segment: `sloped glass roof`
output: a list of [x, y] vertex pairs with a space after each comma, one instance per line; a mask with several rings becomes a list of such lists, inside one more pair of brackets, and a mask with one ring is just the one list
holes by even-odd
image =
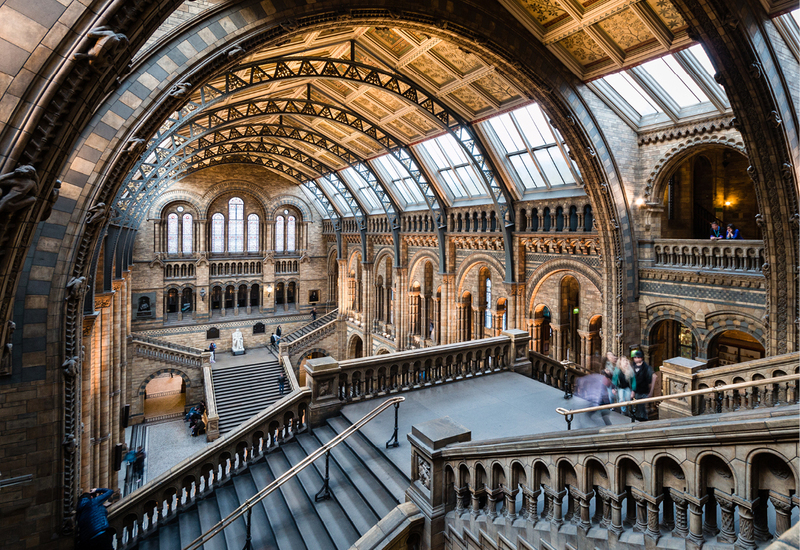
[[425, 152], [421, 157], [429, 166], [436, 175], [438, 183], [447, 190], [453, 199], [468, 199], [486, 196], [482, 182], [473, 165], [453, 136], [448, 133], [439, 137], [421, 143], [417, 147]]
[[640, 116], [655, 114], [663, 111], [658, 105], [626, 72], [621, 72], [604, 77], [604, 80], [623, 98], [635, 109]]
[[685, 107], [697, 104], [709, 100], [689, 74], [677, 63], [673, 56], [669, 55], [640, 65], [675, 101], [679, 107]]
[[388, 183], [388, 187], [395, 197], [397, 199], [406, 206], [416, 206], [425, 204], [424, 198], [416, 183], [411, 177], [407, 170], [396, 158], [389, 154], [377, 158], [372, 161], [377, 167], [379, 176], [384, 183]]
[[348, 205], [347, 201], [335, 187], [324, 176], [315, 180], [321, 187], [327, 196], [331, 198], [335, 204], [336, 207], [343, 216], [353, 216], [354, 214]]
[[312, 203], [314, 207], [323, 219], [327, 219], [329, 218], [328, 214], [325, 209], [319, 201], [313, 194], [311, 191], [301, 184], [299, 187], [302, 191], [306, 198]]
[[340, 172], [341, 177], [349, 184], [350, 189], [352, 189], [361, 201], [364, 206], [369, 209], [369, 213], [377, 212], [381, 210], [381, 206], [380, 201], [374, 191], [369, 185], [358, 173], [354, 168], [348, 167]]

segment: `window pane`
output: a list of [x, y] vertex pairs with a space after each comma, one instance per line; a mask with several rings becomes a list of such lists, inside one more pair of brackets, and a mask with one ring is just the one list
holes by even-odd
[[523, 153], [508, 158], [516, 170], [524, 187], [528, 190], [539, 188], [545, 188], [546, 184], [534, 162], [528, 153]]
[[484, 195], [481, 189], [477, 174], [471, 165], [466, 166], [457, 167], [456, 172], [460, 178], [461, 182], [463, 182], [467, 189], [469, 194], [474, 197], [480, 195]]
[[461, 146], [452, 135], [447, 134], [435, 139], [437, 143], [441, 148], [446, 156], [453, 165], [466, 164], [470, 162]]
[[700, 44], [696, 44], [688, 49], [701, 65], [708, 73], [709, 75], [713, 76], [716, 72], [702, 45]]
[[695, 105], [708, 99], [685, 71], [678, 64], [671, 55], [645, 63], [642, 66], [675, 101], [681, 107]]
[[247, 230], [248, 236], [248, 252], [259, 252], [259, 216], [255, 214], [248, 215], [248, 226]]
[[534, 153], [537, 161], [544, 172], [544, 174], [551, 186], [556, 185], [562, 185], [564, 182], [555, 166], [551, 157], [546, 149], [538, 150]]
[[637, 111], [640, 116], [644, 116], [661, 112], [661, 110], [648, 94], [626, 73], [623, 72], [606, 76], [602, 79], [614, 89], [624, 100], [628, 102], [633, 109]]
[[565, 159], [560, 150], [556, 147], [550, 147], [548, 150], [553, 161], [561, 176], [565, 183], [569, 184], [571, 183], [575, 183], [575, 179]]
[[525, 149], [525, 145], [508, 114], [504, 114], [497, 117], [490, 119], [489, 122], [500, 140], [506, 152], [509, 153], [517, 152]]
[[286, 248], [287, 252], [294, 252], [296, 249], [296, 220], [294, 216], [289, 216], [287, 224], [287, 243]]
[[184, 214], [183, 219], [183, 241], [182, 245], [183, 253], [187, 254], [192, 253], [193, 243], [193, 222], [191, 214]]
[[242, 199], [234, 197], [229, 202], [229, 223], [228, 248], [229, 252], [240, 253], [244, 251], [244, 235], [243, 212], [243, 203]]
[[167, 234], [168, 232], [168, 254], [178, 254], [178, 218], [177, 214], [173, 213], [168, 215]]
[[512, 114], [519, 124], [524, 136], [532, 148], [538, 147], [547, 144], [554, 143], [554, 139], [552, 134], [549, 129], [549, 124], [537, 103], [526, 108], [516, 111]]
[[278, 216], [275, 221], [275, 252], [284, 252], [284, 221], [285, 221], [283, 216]]
[[417, 203], [424, 202], [424, 198], [417, 184], [411, 177], [400, 180], [399, 186], [404, 185], [413, 198], [412, 202]]
[[221, 213], [217, 213], [212, 216], [212, 252], [219, 253], [224, 252], [224, 217]]
[[435, 141], [436, 140], [432, 140], [421, 143], [420, 146], [429, 153], [437, 169], [441, 170], [447, 168], [449, 165], [441, 149]]

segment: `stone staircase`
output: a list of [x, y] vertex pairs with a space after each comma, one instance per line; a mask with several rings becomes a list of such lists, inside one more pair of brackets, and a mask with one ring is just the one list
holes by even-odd
[[[226, 433], [274, 403], [282, 397], [279, 393], [278, 379], [284, 371], [278, 359], [274, 358], [265, 362], [254, 364], [224, 367], [217, 367], [212, 369], [213, 384], [217, 415], [219, 416], [219, 430], [221, 434]], [[292, 389], [287, 378], [285, 389], [287, 395]]]
[[338, 309], [336, 309], [320, 317], [308, 324], [288, 334], [284, 335], [281, 339], [281, 343], [289, 344], [299, 339], [315, 330], [336, 319], [338, 315]]
[[[329, 476], [332, 499], [315, 503], [314, 496], [322, 486], [325, 473], [325, 458], [321, 458], [259, 503], [252, 511], [252, 548], [276, 550], [346, 550], [404, 500], [409, 480], [360, 433], [355, 433], [331, 451]], [[237, 508], [243, 502], [349, 426], [350, 422], [341, 416], [330, 419], [312, 433], [301, 433], [292, 440], [265, 454], [214, 488], [213, 492], [184, 509], [139, 540], [134, 547], [146, 550], [181, 550]], [[246, 539], [246, 523], [240, 518], [203, 546], [205, 550], [242, 549]]]

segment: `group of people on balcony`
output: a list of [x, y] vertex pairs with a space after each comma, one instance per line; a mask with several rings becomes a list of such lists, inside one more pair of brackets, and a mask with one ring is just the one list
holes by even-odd
[[710, 240], [739, 239], [743, 239], [740, 233], [740, 230], [735, 227], [732, 223], [727, 224], [724, 234], [721, 228], [721, 224], [716, 220], [711, 223]]
[[[653, 397], [653, 393], [656, 386], [657, 377], [652, 368], [644, 359], [643, 351], [636, 350], [631, 353], [631, 361], [626, 357], [617, 357], [613, 352], [608, 352], [604, 368], [601, 374], [594, 374], [583, 377], [578, 384], [578, 395], [594, 405], [601, 405], [630, 402], [632, 395], [634, 400], [638, 400]], [[633, 416], [636, 420], [643, 421], [648, 420], [648, 407], [645, 405], [633, 406], [631, 411], [627, 406], [620, 406], [621, 413]], [[606, 425], [610, 424], [609, 409], [599, 411], [603, 420]], [[592, 412], [590, 416], [596, 414]]]

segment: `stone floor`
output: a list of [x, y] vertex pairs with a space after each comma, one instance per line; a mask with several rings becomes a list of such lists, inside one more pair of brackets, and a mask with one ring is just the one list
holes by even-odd
[[253, 348], [246, 349], [246, 354], [235, 356], [230, 352], [216, 352], [216, 363], [212, 365], [214, 369], [253, 364], [256, 364], [277, 359], [278, 356], [265, 347], [261, 346]]
[[[404, 472], [409, 476], [411, 456], [407, 435], [413, 425], [447, 416], [472, 431], [472, 441], [511, 437], [566, 430], [566, 423], [563, 416], [554, 411], [559, 407], [575, 409], [590, 405], [585, 400], [575, 397], [567, 401], [561, 391], [513, 372], [505, 372], [402, 394], [406, 399], [399, 407], [399, 447], [385, 450], [385, 443], [392, 435], [394, 424], [394, 408], [387, 409], [363, 428], [362, 432], [377, 446]], [[349, 421], [355, 422], [381, 403], [380, 398], [346, 406], [342, 412]], [[593, 417], [578, 415], [573, 423], [573, 429], [596, 427], [605, 425], [598, 412]], [[618, 413], [611, 413], [607, 416], [612, 424], [630, 423], [630, 419]]]
[[179, 420], [160, 423], [147, 426], [147, 430], [145, 451], [147, 455], [144, 479], [145, 483], [157, 477], [182, 461], [200, 451], [208, 444], [205, 436], [192, 437], [190, 433], [189, 424]]

